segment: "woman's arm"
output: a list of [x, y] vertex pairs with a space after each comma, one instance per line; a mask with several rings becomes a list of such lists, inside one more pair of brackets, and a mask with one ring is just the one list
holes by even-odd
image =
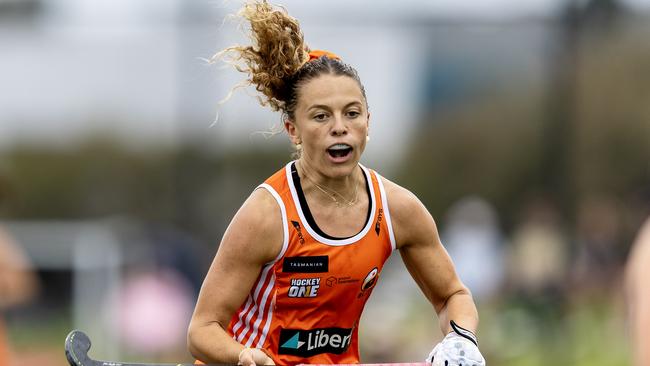
[[188, 332], [188, 347], [192, 355], [201, 361], [208, 363], [226, 363], [235, 364], [241, 361], [240, 356], [248, 359], [250, 355], [257, 364], [268, 364], [271, 360], [258, 350], [241, 354], [244, 346], [235, 341], [226, 331], [232, 316], [246, 299], [263, 266], [274, 260], [281, 250], [283, 239], [282, 219], [279, 206], [271, 194], [266, 189], [256, 189], [236, 214], [225, 233], [213, 262], [204, 280], [190, 324]]
[[444, 335], [452, 331], [450, 324], [451, 319], [458, 325], [475, 333], [478, 325], [478, 314], [470, 292], [462, 283], [456, 273], [452, 262], [447, 252], [441, 243], [435, 222], [427, 210], [417, 197], [407, 190], [391, 182], [384, 179], [397, 247], [408, 270], [424, 294], [434, 307], [439, 319], [439, 325]]

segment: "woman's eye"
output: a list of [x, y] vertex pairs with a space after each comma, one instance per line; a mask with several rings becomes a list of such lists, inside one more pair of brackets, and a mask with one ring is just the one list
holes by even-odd
[[314, 119], [317, 121], [323, 121], [327, 119], [327, 115], [323, 113], [319, 114], [318, 114], [314, 116]]

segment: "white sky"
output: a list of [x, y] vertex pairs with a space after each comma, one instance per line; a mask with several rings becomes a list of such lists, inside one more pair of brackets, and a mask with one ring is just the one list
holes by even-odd
[[[545, 16], [550, 15], [569, 0], [477, 0], [469, 1], [447, 0], [384, 0], [329, 0], [325, 2], [298, 0], [280, 0], [271, 2], [284, 6], [300, 20], [314, 20], [323, 19], [326, 23], [341, 17], [350, 17], [362, 20], [400, 16], [447, 17], [498, 19], [525, 16]], [[57, 3], [53, 8], [68, 14], [78, 21], [96, 25], [98, 21], [109, 20], [112, 24], [117, 20], [123, 24], [134, 22], [140, 22], [144, 19], [168, 19], [183, 0], [108, 0], [98, 1], [76, 0], [48, 0]], [[237, 9], [242, 0], [200, 0], [201, 6], [220, 9]], [[639, 10], [648, 9], [650, 5], [650, 0], [622, 0], [623, 3]], [[576, 0], [582, 3], [586, 0]]]
[[[7, 23], [0, 25], [0, 150], [16, 141], [35, 139], [48, 143], [62, 143], [95, 129], [114, 132], [127, 139], [174, 142], [185, 130], [201, 131], [225, 145], [240, 141], [254, 131], [263, 131], [280, 118], [258, 106], [253, 98], [241, 92], [221, 109], [221, 122], [211, 130], [207, 128], [215, 114], [217, 100], [224, 96], [229, 87], [241, 79], [241, 75], [206, 66], [198, 58], [208, 56], [215, 50], [241, 39], [233, 24], [219, 25], [225, 14], [234, 12], [242, 2], [217, 0], [44, 0], [47, 12], [36, 25]], [[468, 2], [453, 0], [329, 0], [325, 2], [286, 0], [279, 2], [301, 21], [307, 39], [313, 47], [334, 50], [358, 68], [365, 84], [371, 104], [373, 144], [369, 144], [369, 153], [381, 156], [380, 147], [405, 143], [411, 123], [417, 118], [410, 88], [419, 76], [407, 73], [422, 59], [420, 43], [429, 40], [412, 38], [415, 30], [401, 29], [398, 22], [384, 27], [386, 21], [416, 17], [479, 19], [494, 21], [524, 16], [540, 17], [549, 16], [562, 4], [562, 0], [475, 0]], [[196, 15], [177, 29], [178, 10], [182, 8]], [[650, 0], [627, 0], [631, 4], [647, 10]], [[194, 125], [178, 118], [191, 115]], [[92, 119], [102, 115], [106, 120]], [[275, 139], [284, 143], [284, 137]], [[471, 43], [459, 47], [472, 47]]]

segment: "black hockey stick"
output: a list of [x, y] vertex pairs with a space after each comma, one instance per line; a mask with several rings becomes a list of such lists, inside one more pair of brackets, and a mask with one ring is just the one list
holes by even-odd
[[[65, 354], [70, 366], [198, 366], [194, 364], [182, 363], [175, 364], [169, 363], [126, 363], [114, 361], [100, 361], [91, 359], [87, 354], [91, 347], [91, 342], [88, 336], [83, 332], [78, 330], [74, 330], [66, 337], [65, 344]], [[375, 364], [359, 364], [355, 366], [431, 366], [422, 362], [416, 363], [397, 363]], [[211, 364], [206, 366], [237, 366], [230, 364]], [[334, 365], [326, 365], [329, 366], [336, 366]]]
[[[91, 342], [88, 336], [83, 332], [78, 330], [74, 330], [66, 337], [65, 344], [65, 354], [68, 361], [71, 366], [197, 366], [193, 364], [155, 364], [129, 363], [102, 361], [92, 360], [88, 355], [91, 346]], [[214, 365], [206, 365], [209, 366], [216, 366]], [[231, 366], [235, 365], [227, 365]]]

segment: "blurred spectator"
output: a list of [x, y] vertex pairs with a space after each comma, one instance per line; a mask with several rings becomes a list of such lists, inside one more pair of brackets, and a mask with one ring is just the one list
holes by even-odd
[[171, 267], [159, 266], [149, 266], [145, 265], [128, 274], [122, 287], [115, 296], [111, 308], [113, 312], [113, 316], [119, 326], [121, 340], [130, 352], [140, 355], [147, 355], [159, 359], [177, 359], [186, 355], [185, 331], [189, 323], [194, 305], [193, 299], [194, 295], [190, 282], [178, 271]]
[[468, 196], [458, 201], [452, 206], [447, 214], [446, 225], [443, 232], [443, 242], [455, 264], [458, 273], [462, 281], [470, 290], [477, 303], [488, 301], [494, 297], [501, 288], [504, 277], [504, 257], [502, 243], [503, 238], [499, 228], [497, 214], [492, 206], [483, 199], [473, 196]]
[[171, 226], [151, 223], [147, 223], [145, 227], [146, 233], [146, 239], [153, 244], [150, 255], [152, 260], [160, 267], [173, 268], [179, 272], [191, 284], [193, 293], [191, 297], [193, 300], [197, 297], [205, 274], [210, 265], [213, 253], [211, 248], [207, 253], [203, 252], [207, 246], [204, 242], [199, 241], [187, 232]]
[[510, 276], [509, 281], [515, 292], [530, 298], [545, 296], [555, 297], [561, 293], [566, 276], [568, 264], [568, 243], [560, 228], [558, 214], [554, 206], [549, 202], [539, 198], [532, 201], [525, 207], [522, 221], [514, 230], [512, 236], [512, 247], [509, 260]]
[[650, 288], [647, 283], [650, 279], [650, 218], [648, 218], [642, 227], [634, 243], [628, 259], [626, 270], [626, 285], [631, 341], [633, 352], [633, 365], [638, 366], [646, 366], [650, 365]]
[[[526, 335], [538, 341], [547, 342], [545, 346], [554, 350], [556, 358], [560, 353], [566, 355], [567, 339], [562, 336], [567, 334], [567, 329], [563, 326], [567, 302], [565, 281], [568, 270], [568, 241], [563, 232], [559, 223], [559, 214], [552, 203], [542, 198], [536, 198], [525, 204], [521, 223], [513, 230], [511, 252], [509, 258], [509, 283], [511, 287], [513, 304], [529, 322], [526, 328]], [[546, 365], [548, 355], [534, 352], [538, 345], [534, 342], [526, 343], [521, 353], [531, 353], [536, 365]]]
[[603, 197], [586, 199], [579, 207], [577, 221], [577, 256], [574, 268], [574, 274], [577, 287], [582, 293], [608, 296], [616, 281], [620, 280], [621, 269], [624, 262], [624, 248], [621, 237], [621, 212], [619, 204], [612, 198]]
[[0, 366], [6, 366], [11, 364], [9, 348], [2, 318], [2, 312], [11, 307], [22, 304], [33, 297], [37, 289], [37, 281], [36, 276], [32, 270], [30, 262], [9, 234], [0, 227]]

